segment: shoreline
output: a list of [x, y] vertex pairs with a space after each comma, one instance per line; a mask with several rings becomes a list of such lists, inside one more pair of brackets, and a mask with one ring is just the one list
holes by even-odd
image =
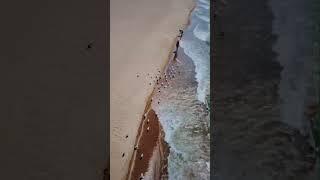
[[[161, 150], [158, 150], [164, 155], [159, 157], [161, 162], [165, 161], [166, 163], [165, 164], [161, 163], [161, 165], [159, 169], [163, 168], [167, 169], [167, 158], [170, 152], [164, 153], [165, 150], [169, 151], [169, 145], [165, 142], [164, 137], [165, 137], [165, 133], [159, 120], [157, 116], [154, 118], [150, 119], [150, 121], [155, 121], [160, 124], [159, 125], [158, 135], [157, 139], [157, 143], [151, 148], [153, 150], [148, 149], [148, 153], [152, 154], [158, 145]], [[132, 179], [132, 175], [135, 178], [140, 178], [136, 176], [135, 172], [133, 172], [136, 167], [134, 161], [138, 160], [140, 159], [135, 159], [137, 155], [135, 151], [130, 161], [129, 167], [129, 171], [127, 174], [126, 179]], [[147, 104], [145, 109], [144, 114], [147, 113], [147, 119], [151, 117], [149, 117], [149, 112], [151, 111], [155, 112], [151, 106], [152, 103], [151, 98], [155, 97], [156, 84], [151, 94], [148, 98]], [[168, 56], [168, 59], [166, 63], [161, 72], [162, 74], [169, 67], [174, 60], [173, 59], [173, 54], [172, 56], [175, 47], [175, 43], [179, 40], [177, 37], [175, 42], [172, 46], [172, 48]], [[143, 135], [143, 127], [145, 124], [143, 116], [138, 130], [138, 132], [135, 144], [141, 144], [140, 142], [141, 136], [145, 136]], [[145, 170], [144, 174], [148, 171], [148, 167], [150, 167], [150, 161], [152, 157], [153, 156], [148, 154], [149, 159], [143, 162], [148, 163], [146, 170], [143, 166], [143, 171]], [[168, 174], [167, 170], [162, 171], [160, 170], [160, 177], [165, 176]], [[187, 24], [183, 29], [185, 29], [189, 24], [189, 20]], [[190, 18], [190, 15], [194, 8], [193, 7], [189, 15]], [[138, 167], [139, 170], [142, 167]], [[178, 54], [177, 59], [179, 56]], [[160, 83], [162, 82], [161, 80]], [[144, 155], [145, 157], [145, 152]]]
[[[168, 173], [167, 169], [168, 165], [168, 157], [170, 150], [169, 145], [165, 142], [164, 137], [165, 137], [165, 133], [159, 120], [156, 114], [152, 119], [149, 114], [150, 111], [155, 113], [152, 107], [152, 103], [151, 99], [155, 96], [156, 84], [154, 84], [153, 90], [151, 94], [150, 94], [146, 103], [146, 106], [143, 114], [147, 114], [147, 120], [149, 117], [150, 121], [154, 121], [159, 124], [158, 134], [155, 138], [157, 139], [155, 144], [151, 147], [149, 146], [143, 154], [144, 156], [142, 165], [140, 162], [139, 155], [140, 153], [136, 151], [132, 154], [129, 165], [128, 172], [125, 179], [135, 179], [139, 178], [141, 173], [144, 175], [149, 172], [152, 166], [151, 162], [152, 158], [156, 158], [160, 163], [160, 167], [157, 169], [152, 171], [157, 173], [159, 178], [168, 177]], [[168, 67], [170, 67], [173, 61], [174, 61], [173, 57], [173, 53], [175, 49], [175, 45], [177, 41], [181, 40], [177, 36], [168, 53], [168, 57], [160, 72], [161, 74], [166, 71]], [[142, 137], [150, 134], [144, 132], [142, 128], [146, 125], [145, 122], [144, 117], [142, 117], [141, 122], [139, 126], [138, 131], [136, 138], [135, 145], [138, 144], [138, 151], [142, 142], [140, 142]], [[186, 22], [181, 29], [185, 30], [190, 24], [191, 20], [191, 15], [196, 7], [196, 1], [193, 1], [193, 5], [188, 14], [188, 18]], [[154, 157], [157, 150], [161, 157]], [[178, 54], [177, 59], [180, 57]], [[140, 163], [137, 166], [136, 163]]]
[[134, 146], [141, 131], [143, 131], [141, 125], [141, 117], [146, 111], [148, 107], [146, 106], [150, 100], [152, 92], [154, 91], [152, 79], [149, 77], [156, 75], [155, 71], [157, 71], [166, 67], [175, 42], [175, 38], [178, 34], [178, 28], [186, 26], [187, 18], [193, 6], [193, 0], [178, 0], [174, 1], [168, 0], [160, 1], [152, 0], [150, 1], [140, 0], [123, 9], [123, 5], [127, 4], [128, 0], [113, 0], [110, 2], [111, 8], [111, 27], [110, 31], [111, 43], [111, 60], [110, 64], [111, 68], [110, 77], [111, 81], [110, 88], [111, 94], [110, 121], [111, 134], [110, 151], [110, 161], [111, 165], [110, 170], [111, 179], [118, 179], [124, 180], [132, 167], [134, 154]]

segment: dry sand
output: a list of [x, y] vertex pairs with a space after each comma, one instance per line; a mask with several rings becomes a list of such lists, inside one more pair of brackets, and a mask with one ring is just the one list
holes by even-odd
[[[110, 96], [111, 100], [111, 107], [110, 111], [111, 119], [110, 124], [111, 128], [110, 161], [111, 179], [124, 179], [127, 172], [140, 122], [148, 97], [151, 93], [153, 86], [148, 84], [152, 81], [146, 78], [149, 72], [151, 76], [156, 73], [157, 69], [161, 69], [165, 65], [179, 28], [183, 28], [187, 21], [190, 10], [194, 4], [193, 0], [165, 0], [161, 1], [155, 0], [139, 0], [135, 1], [123, 0], [112, 0], [110, 3], [111, 7], [110, 28], [110, 35], [111, 39], [110, 44], [110, 66], [111, 71], [110, 84], [111, 92]], [[130, 137], [125, 138], [126, 134]], [[124, 157], [121, 156], [125, 153]]]

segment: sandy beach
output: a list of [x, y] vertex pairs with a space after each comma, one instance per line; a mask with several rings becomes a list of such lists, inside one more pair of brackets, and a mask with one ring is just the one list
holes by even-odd
[[110, 27], [110, 77], [110, 102], [111, 106], [110, 111], [110, 124], [111, 128], [110, 141], [110, 166], [111, 179], [125, 179], [127, 174], [129, 165], [132, 155], [138, 131], [148, 98], [153, 90], [153, 83], [148, 74], [151, 76], [155, 74], [164, 67], [168, 59], [171, 49], [175, 43], [175, 39], [179, 32], [179, 28], [183, 28], [187, 22], [189, 13], [194, 4], [192, 0], [166, 0], [162, 1], [150, 0], [139, 0], [134, 2], [127, 0], [112, 0], [110, 3], [111, 8]]

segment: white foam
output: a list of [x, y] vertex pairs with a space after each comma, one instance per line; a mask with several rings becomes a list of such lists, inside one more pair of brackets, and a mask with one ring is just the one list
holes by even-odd
[[[199, 40], [197, 41], [191, 38], [183, 38], [180, 44], [184, 51], [186, 55], [190, 57], [194, 63], [195, 67], [196, 75], [196, 79], [198, 83], [197, 94], [198, 100], [207, 104], [206, 99], [209, 95], [210, 91], [210, 48], [208, 42], [210, 42], [210, 24], [209, 20], [204, 20], [203, 16], [204, 17], [209, 17], [209, 11], [204, 8], [200, 8], [204, 6], [209, 7], [209, 1], [204, 0], [200, 0], [193, 14], [201, 20], [194, 19], [194, 17], [191, 21], [189, 28], [194, 28], [192, 32], [194, 36]], [[198, 7], [200, 4], [201, 7]]]
[[199, 100], [204, 103], [208, 103], [206, 101], [206, 97], [209, 95], [210, 91], [210, 54], [209, 47], [206, 43], [202, 41], [182, 40], [180, 44], [184, 51], [186, 55], [187, 55], [193, 60], [195, 67], [196, 75], [196, 79], [198, 83], [197, 91], [197, 95], [198, 99]]
[[203, 41], [210, 42], [210, 25], [208, 24], [200, 23], [202, 24], [197, 24], [193, 31], [193, 33], [198, 39]]
[[193, 14], [200, 19], [208, 23], [210, 23], [210, 5], [207, 3], [203, 3], [199, 2], [197, 5], [197, 6], [194, 11]]
[[207, 112], [202, 110], [205, 108], [196, 98], [195, 91], [196, 93], [195, 87], [191, 87], [186, 89], [184, 88], [173, 89], [164, 91], [161, 97], [161, 105], [153, 105], [166, 134], [164, 139], [170, 144], [170, 153], [168, 159], [168, 166], [169, 180], [190, 179], [209, 179], [210, 172], [207, 168], [207, 163], [210, 159], [210, 140], [207, 135], [209, 130], [208, 122], [209, 116]]
[[196, 14], [197, 17], [202, 20], [209, 23], [210, 22], [210, 18], [207, 16], [199, 14]]

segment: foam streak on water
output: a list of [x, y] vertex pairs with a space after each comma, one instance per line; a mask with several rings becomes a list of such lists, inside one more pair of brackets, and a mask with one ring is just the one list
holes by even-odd
[[210, 20], [209, 1], [205, 0], [202, 0], [198, 2], [197, 6], [192, 14], [191, 24], [185, 32], [186, 36], [181, 40], [181, 46], [186, 54], [192, 59], [195, 65], [196, 77], [198, 83], [197, 94], [198, 99], [205, 104], [208, 96], [209, 96], [210, 88], [210, 45], [209, 47], [210, 41]]
[[209, 24], [209, 0], [200, 0], [192, 15], [191, 23], [184, 33], [183, 39], [181, 41], [181, 47], [178, 52], [179, 63], [176, 62], [165, 71], [167, 75], [171, 72], [175, 72], [175, 78], [169, 81], [170, 85], [164, 83], [167, 88], [160, 88], [161, 92], [156, 94], [153, 98], [152, 106], [157, 114], [165, 132], [165, 139], [170, 147], [170, 153], [168, 159], [168, 172], [170, 180], [210, 180], [210, 135], [209, 128], [210, 124], [209, 113], [207, 110], [207, 100], [209, 96], [210, 82], [210, 72], [209, 39], [210, 35]]

